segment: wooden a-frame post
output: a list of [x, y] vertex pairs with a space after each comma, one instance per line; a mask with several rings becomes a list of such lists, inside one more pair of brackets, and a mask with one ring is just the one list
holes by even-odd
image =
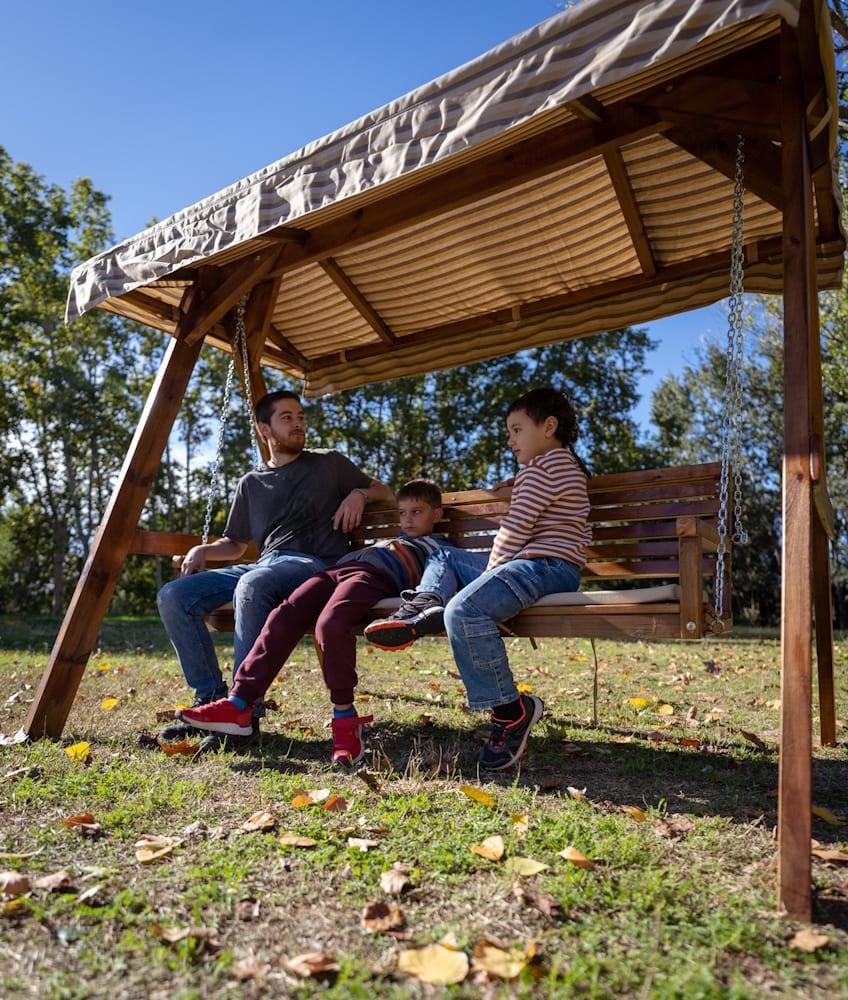
[[108, 505], [90, 548], [88, 556], [24, 724], [24, 731], [31, 737], [57, 737], [61, 735], [128, 551], [141, 513], [160, 464], [162, 455], [187, 386], [196, 364], [203, 342], [202, 337], [189, 345], [178, 328], [176, 337], [169, 343]]

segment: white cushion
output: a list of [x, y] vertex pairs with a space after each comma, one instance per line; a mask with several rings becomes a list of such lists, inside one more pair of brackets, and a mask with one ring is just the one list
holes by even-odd
[[[680, 586], [675, 584], [652, 587], [603, 591], [604, 590], [550, 594], [540, 599], [534, 606], [546, 607], [557, 606], [623, 605], [646, 603], [662, 603], [678, 601], [680, 596]], [[401, 598], [386, 598], [375, 604], [374, 609], [382, 611], [394, 611], [401, 605]]]

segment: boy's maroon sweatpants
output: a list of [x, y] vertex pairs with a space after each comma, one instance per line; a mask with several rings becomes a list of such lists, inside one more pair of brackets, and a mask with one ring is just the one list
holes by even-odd
[[322, 667], [324, 678], [334, 704], [352, 703], [357, 682], [355, 631], [375, 603], [385, 597], [397, 596], [397, 585], [388, 574], [367, 562], [350, 562], [312, 575], [270, 614], [251, 650], [238, 668], [231, 693], [251, 704], [262, 697], [300, 640], [311, 630], [322, 653]]

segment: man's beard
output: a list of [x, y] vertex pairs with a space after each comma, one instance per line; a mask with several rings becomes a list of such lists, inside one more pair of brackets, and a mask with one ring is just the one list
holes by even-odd
[[295, 438], [292, 440], [283, 440], [276, 438], [273, 439], [273, 445], [275, 450], [287, 455], [296, 455], [301, 453], [305, 445], [305, 438]]

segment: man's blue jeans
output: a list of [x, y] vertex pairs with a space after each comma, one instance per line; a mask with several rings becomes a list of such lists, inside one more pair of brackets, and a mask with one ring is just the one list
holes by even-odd
[[286, 550], [275, 550], [260, 558], [256, 563], [233, 565], [178, 578], [165, 585], [159, 592], [157, 599], [160, 616], [176, 652], [186, 680], [200, 699], [216, 694], [225, 697], [227, 692], [210, 635], [204, 623], [205, 613], [233, 601], [235, 621], [234, 648], [234, 673], [253, 645], [270, 613], [310, 576], [326, 568], [326, 564], [315, 557]]
[[420, 582], [414, 591], [404, 592], [404, 597], [411, 593], [427, 591], [440, 593], [445, 603], [465, 586], [480, 576], [486, 568], [489, 554], [458, 548], [448, 544], [440, 547], [428, 557]]
[[547, 594], [576, 591], [579, 586], [580, 571], [578, 565], [561, 558], [547, 557], [532, 559], [515, 559], [486, 571], [452, 598], [445, 609], [445, 626], [457, 666], [466, 688], [469, 707], [476, 710], [490, 709], [511, 702], [519, 697], [509, 665], [505, 645], [496, 624], [511, 618]]

